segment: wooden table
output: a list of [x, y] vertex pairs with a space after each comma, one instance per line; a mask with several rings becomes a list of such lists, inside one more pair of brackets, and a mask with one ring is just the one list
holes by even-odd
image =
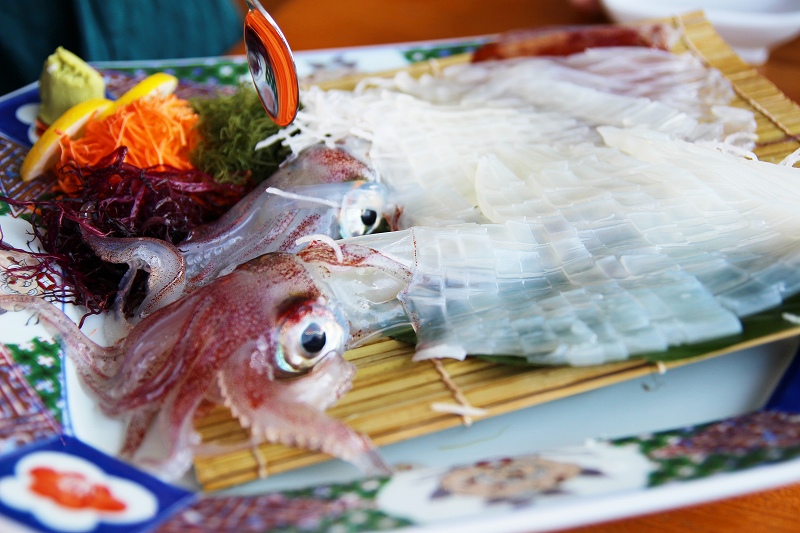
[[[600, 23], [606, 21], [601, 13], [588, 13], [577, 10], [566, 0], [496, 0], [488, 2], [475, 0], [339, 0], [335, 2], [319, 2], [315, 0], [260, 0], [281, 27], [293, 50], [303, 50], [355, 46], [482, 35], [522, 28], [555, 25]], [[800, 484], [788, 487], [703, 505], [570, 530], [570, 533], [609, 533], [623, 531], [628, 533], [707, 532], [794, 532], [800, 530]], [[766, 64], [758, 69], [791, 98], [800, 103], [800, 38], [775, 50]], [[243, 47], [239, 45], [231, 52], [242, 53]]]

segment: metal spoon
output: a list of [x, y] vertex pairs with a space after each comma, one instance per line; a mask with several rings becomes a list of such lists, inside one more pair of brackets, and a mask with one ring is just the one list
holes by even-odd
[[261, 101], [268, 115], [278, 126], [286, 126], [294, 120], [299, 106], [299, 91], [297, 73], [291, 50], [282, 32], [274, 21], [258, 0], [246, 0], [249, 10], [245, 17], [244, 32], [244, 40], [250, 72]]

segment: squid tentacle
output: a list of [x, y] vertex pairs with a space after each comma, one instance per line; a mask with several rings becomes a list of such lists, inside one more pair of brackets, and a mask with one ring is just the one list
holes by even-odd
[[225, 404], [245, 428], [249, 428], [254, 442], [269, 441], [323, 452], [350, 462], [368, 474], [383, 475], [392, 471], [379, 455], [369, 437], [356, 431], [346, 424], [325, 414], [324, 410], [349, 390], [356, 368], [336, 352], [329, 353], [323, 362], [301, 378], [269, 381], [265, 383], [251, 367], [252, 360], [246, 350], [241, 350], [236, 356], [228, 361], [218, 372], [218, 385]]
[[250, 426], [253, 443], [270, 442], [321, 452], [347, 461], [355, 466], [366, 475], [391, 475], [392, 469], [386, 463], [369, 437], [354, 430], [345, 424], [303, 404], [292, 406], [293, 412], [291, 416], [280, 413], [281, 421], [272, 426], [262, 410], [258, 414], [259, 423]]
[[134, 411], [130, 416], [123, 442], [119, 455], [125, 459], [132, 459], [135, 453], [140, 447], [145, 438], [150, 427], [158, 414], [158, 409], [151, 405], [148, 405]]
[[69, 317], [51, 303], [39, 297], [24, 295], [0, 295], [0, 307], [4, 311], [13, 311], [26, 310], [34, 312], [38, 319], [42, 321], [47, 330], [60, 338], [66, 353], [75, 363], [79, 373], [93, 391], [100, 392], [104, 389], [104, 385], [118, 366], [120, 357], [115, 349], [102, 347], [87, 337]]
[[200, 439], [198, 434], [192, 429], [192, 417], [188, 416], [177, 420], [169, 401], [156, 415], [151, 425], [162, 433], [170, 436], [168, 441], [166, 454], [160, 454], [148, 455], [149, 450], [141, 445], [130, 458], [137, 466], [166, 481], [177, 479], [187, 471], [191, 466], [194, 451]]
[[133, 315], [138, 319], [142, 319], [156, 310], [177, 300], [184, 293], [185, 283], [186, 262], [184, 257], [177, 247], [166, 241], [152, 238], [129, 238], [99, 237], [83, 231], [83, 238], [99, 258], [108, 262], [129, 264], [129, 269], [122, 281], [114, 305], [115, 314], [122, 316], [123, 306], [128, 296], [133, 277], [137, 270], [144, 270], [149, 273], [145, 298]]
[[[185, 381], [196, 360], [208, 355], [206, 350], [197, 349], [201, 342], [213, 342], [213, 337], [199, 337], [197, 333], [206, 320], [211, 319], [216, 310], [211, 300], [200, 299], [199, 303], [192, 300], [181, 300], [177, 310], [171, 308], [152, 318], [160, 320], [154, 325], [159, 328], [144, 328], [125, 342], [126, 352], [134, 355], [126, 360], [111, 381], [111, 385], [117, 393], [113, 410], [114, 414], [119, 414], [166, 397], [171, 388], [178, 387]], [[147, 350], [141, 348], [145, 337], [157, 337], [160, 328], [170, 329], [171, 337], [161, 337], [155, 342], [150, 343]]]
[[[151, 471], [158, 477], [165, 479], [176, 479], [190, 467], [192, 458], [200, 441], [200, 437], [192, 426], [193, 416], [203, 398], [203, 394], [196, 391], [188, 392], [183, 387], [174, 389], [160, 409], [151, 420], [148, 429], [155, 429], [159, 434], [168, 436], [165, 452], [151, 456], [146, 455], [147, 450], [140, 446], [135, 449], [135, 453], [131, 455], [132, 460], [138, 465]], [[202, 388], [201, 383], [197, 386]]]

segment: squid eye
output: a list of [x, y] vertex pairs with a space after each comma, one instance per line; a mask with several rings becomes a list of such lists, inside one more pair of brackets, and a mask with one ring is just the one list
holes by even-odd
[[339, 319], [329, 308], [318, 301], [310, 303], [306, 301], [294, 306], [286, 312], [279, 325], [279, 341], [275, 354], [275, 364], [278, 370], [278, 378], [290, 378], [305, 374], [332, 352], [343, 353], [346, 340], [344, 321]]
[[317, 354], [325, 347], [326, 341], [326, 332], [316, 323], [311, 323], [303, 332], [300, 340], [300, 344], [304, 350], [310, 354]]
[[360, 185], [347, 193], [343, 198], [340, 216], [340, 233], [343, 238], [358, 236], [372, 233], [377, 229], [382, 219], [381, 215], [385, 210], [388, 204], [386, 187], [380, 183], [368, 182]]
[[370, 209], [366, 209], [361, 212], [361, 220], [365, 227], [370, 227], [374, 225], [377, 220], [377, 211]]

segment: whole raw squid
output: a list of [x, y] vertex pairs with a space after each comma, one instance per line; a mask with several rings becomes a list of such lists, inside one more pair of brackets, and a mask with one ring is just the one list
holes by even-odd
[[139, 319], [193, 291], [248, 260], [272, 251], [292, 252], [298, 249], [297, 240], [308, 234], [322, 234], [337, 238], [366, 234], [375, 230], [384, 218], [388, 207], [386, 187], [377, 182], [370, 168], [344, 148], [317, 145], [310, 147], [285, 164], [265, 182], [253, 190], [217, 221], [195, 228], [186, 239], [176, 246], [158, 239], [98, 237], [85, 233], [84, 238], [100, 258], [108, 262], [127, 263], [130, 267], [121, 283], [115, 307], [119, 316], [137, 271], [143, 269], [149, 272], [147, 295], [134, 313], [134, 321]]
[[[376, 182], [369, 168], [345, 148], [312, 147], [300, 154], [213, 224], [198, 227], [178, 247], [155, 239], [122, 239], [84, 235], [103, 260], [128, 263], [131, 267], [122, 282], [115, 313], [118, 318], [137, 268], [149, 271], [148, 293], [133, 322], [146, 318], [136, 327], [109, 317], [106, 321], [107, 337], [121, 339], [110, 347], [101, 347], [86, 337], [59, 309], [39, 298], [20, 296], [1, 296], [4, 309], [33, 309], [53, 332], [62, 338], [66, 354], [77, 364], [78, 373], [107, 415], [128, 420], [122, 455], [168, 479], [179, 477], [190, 465], [195, 438], [191, 425], [192, 414], [204, 397], [227, 404], [244, 425], [251, 428], [253, 444], [267, 440], [317, 449], [350, 460], [369, 472], [387, 472], [368, 440], [323, 413], [349, 388], [356, 369], [342, 358], [347, 328], [346, 319], [323, 299], [295, 256], [263, 253], [298, 251], [304, 236], [318, 233], [334, 238], [374, 232], [388, 209], [385, 186]], [[140, 447], [149, 430], [167, 436], [167, 452], [150, 458]]]
[[[295, 255], [275, 252], [247, 262], [228, 275], [219, 278], [144, 318], [126, 337], [108, 348], [101, 347], [84, 335], [71, 320], [53, 305], [37, 297], [18, 295], [0, 295], [0, 306], [8, 310], [28, 309], [36, 312], [45, 326], [61, 338], [67, 355], [75, 362], [79, 375], [106, 414], [128, 420], [121, 456], [165, 479], [177, 479], [190, 467], [193, 448], [199, 441], [192, 427], [192, 416], [203, 398], [223, 402], [252, 434], [251, 444], [268, 441], [318, 450], [350, 461], [369, 474], [389, 472], [367, 437], [356, 433], [345, 424], [328, 417], [323, 411], [349, 389], [356, 368], [342, 357], [348, 338], [349, 324], [337, 305], [321, 294], [304, 265]], [[152, 456], [141, 445], [150, 431], [157, 432], [159, 440], [166, 443], [166, 453]]]

